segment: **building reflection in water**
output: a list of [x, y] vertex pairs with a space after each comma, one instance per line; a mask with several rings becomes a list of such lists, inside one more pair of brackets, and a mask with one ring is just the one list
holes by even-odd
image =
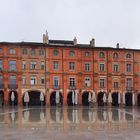
[[115, 127], [117, 126], [113, 124], [118, 124], [120, 130], [122, 128], [127, 128], [128, 126], [134, 128], [135, 126], [139, 127], [139, 118], [135, 116], [135, 111], [134, 109], [130, 109], [108, 108], [61, 108], [57, 107], [59, 108], [37, 108], [22, 110], [24, 109], [13, 110], [9, 113], [5, 110], [3, 114], [1, 112], [0, 117], [0, 127], [11, 128], [11, 126], [13, 127], [22, 128], [26, 127], [30, 128], [35, 127], [39, 128], [54, 129], [61, 130], [59, 129], [65, 130], [65, 129], [69, 130], [86, 129], [94, 129], [99, 128], [97, 129], [106, 128], [104, 127], [109, 128]]

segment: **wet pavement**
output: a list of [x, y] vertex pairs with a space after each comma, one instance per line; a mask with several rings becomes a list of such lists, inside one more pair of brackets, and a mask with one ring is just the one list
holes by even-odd
[[85, 107], [79, 107], [75, 108], [71, 107], [67, 108], [68, 107], [58, 108], [54, 107], [50, 108], [32, 107], [27, 108], [0, 108], [0, 140], [58, 140], [140, 140], [140, 108], [136, 107], [111, 107], [113, 108], [105, 107], [97, 107], [93, 108]]

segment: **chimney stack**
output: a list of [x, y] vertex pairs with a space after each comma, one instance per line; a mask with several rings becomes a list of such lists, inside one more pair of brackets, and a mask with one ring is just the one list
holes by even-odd
[[77, 39], [78, 38], [74, 37], [73, 42], [74, 46], [78, 45], [77, 44]]
[[90, 46], [93, 47], [95, 47], [95, 39], [93, 38], [90, 42]]
[[44, 44], [48, 44], [49, 42], [48, 32], [46, 30], [46, 34], [43, 34], [43, 42]]
[[120, 46], [118, 42], [116, 45], [116, 48], [120, 48], [118, 47]]

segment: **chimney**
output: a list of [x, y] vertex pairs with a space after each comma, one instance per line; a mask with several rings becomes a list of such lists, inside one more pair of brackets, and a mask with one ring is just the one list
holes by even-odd
[[90, 42], [90, 46], [93, 47], [95, 47], [95, 39], [93, 38]]
[[118, 42], [116, 45], [116, 48], [120, 48], [118, 47], [120, 46]]
[[43, 34], [43, 42], [44, 44], [48, 44], [49, 42], [48, 32], [46, 30], [46, 34]]
[[73, 42], [74, 46], [78, 45], [77, 44], [77, 39], [78, 38], [74, 37]]

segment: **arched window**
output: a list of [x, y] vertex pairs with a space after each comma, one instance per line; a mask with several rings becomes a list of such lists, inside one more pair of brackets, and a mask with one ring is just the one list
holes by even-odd
[[90, 55], [90, 54], [87, 50], [85, 53], [85, 57], [89, 57]]
[[131, 58], [131, 54], [129, 52], [127, 55], [126, 53], [126, 58], [129, 59]]
[[35, 55], [35, 49], [31, 49], [30, 55], [31, 53], [31, 55]]
[[105, 56], [104, 52], [100, 52], [99, 56], [100, 58], [104, 58]]
[[118, 58], [118, 53], [113, 53], [113, 57], [114, 59]]
[[44, 50], [40, 49], [39, 52], [40, 55], [44, 55], [45, 54]]
[[22, 54], [25, 55], [27, 54], [27, 49], [25, 48], [22, 49]]
[[54, 50], [53, 53], [54, 56], [58, 56], [59, 53], [58, 50]]
[[75, 56], [75, 52], [74, 51], [70, 51], [69, 56], [71, 57]]
[[16, 54], [16, 52], [15, 48], [10, 48], [10, 54]]

